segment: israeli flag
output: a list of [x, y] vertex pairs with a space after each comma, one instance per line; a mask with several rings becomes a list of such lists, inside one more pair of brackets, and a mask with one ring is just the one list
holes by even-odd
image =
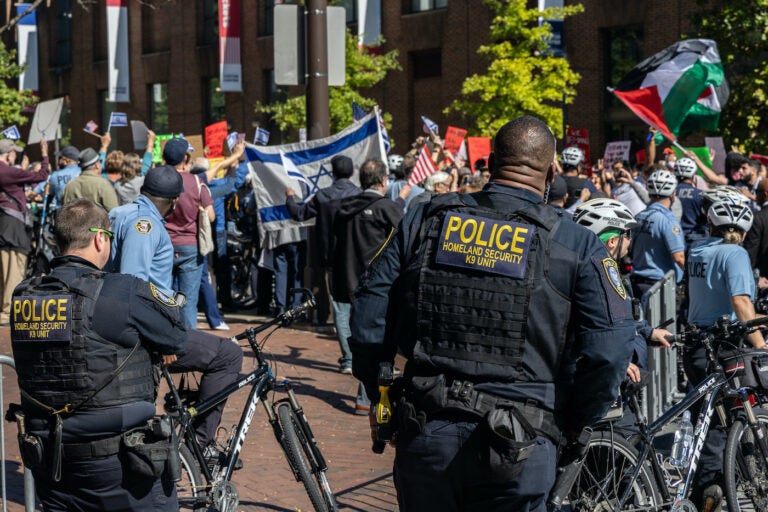
[[21, 138], [18, 128], [14, 125], [10, 127], [5, 129], [2, 133], [7, 139], [18, 140]]
[[439, 135], [439, 126], [435, 122], [424, 116], [420, 116], [423, 122], [423, 127], [425, 132], [432, 135]]
[[126, 113], [118, 112], [112, 112], [110, 118], [109, 124], [110, 128], [113, 127], [125, 127], [129, 126], [128, 122], [128, 118]]
[[267, 145], [269, 141], [270, 132], [257, 126], [254, 138], [254, 144], [258, 144]]
[[294, 188], [297, 203], [305, 202], [319, 190], [332, 184], [330, 160], [337, 155], [345, 155], [352, 159], [357, 169], [368, 158], [379, 158], [386, 163], [386, 155], [382, 153], [377, 116], [372, 112], [359, 122], [354, 123], [335, 135], [321, 139], [277, 146], [258, 146], [246, 144], [245, 156], [250, 170], [251, 183], [259, 209], [257, 215], [259, 234], [263, 247], [270, 250], [285, 243], [303, 240], [306, 236], [304, 227], [314, 225], [314, 219], [302, 222], [293, 221], [286, 206], [286, 188]]

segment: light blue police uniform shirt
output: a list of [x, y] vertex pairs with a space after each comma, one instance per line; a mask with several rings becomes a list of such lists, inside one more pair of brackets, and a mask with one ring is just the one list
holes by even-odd
[[687, 264], [690, 299], [688, 322], [705, 327], [713, 325], [722, 315], [731, 315], [734, 319], [731, 298], [740, 295], [746, 295], [752, 300], [755, 294], [755, 281], [748, 253], [743, 247], [735, 244], [724, 244], [722, 238], [708, 237], [696, 245], [690, 250]]
[[685, 251], [685, 241], [681, 226], [670, 209], [658, 203], [652, 203], [635, 217], [640, 226], [632, 230], [633, 243], [632, 260], [632, 273], [647, 279], [660, 280], [670, 270], [675, 269], [676, 282], [681, 282], [684, 272], [674, 263], [671, 254]]
[[146, 196], [140, 194], [134, 202], [114, 208], [109, 214], [111, 225], [115, 235], [112, 242], [110, 260], [110, 271], [133, 275], [154, 284], [167, 294], [173, 295], [172, 283], [173, 249], [171, 239], [164, 226], [164, 220], [155, 206]]
[[35, 187], [34, 191], [39, 194], [44, 194], [45, 184], [49, 183], [49, 194], [53, 196], [51, 208], [56, 208], [61, 206], [63, 191], [66, 185], [73, 179], [81, 174], [81, 170], [79, 166], [75, 165], [69, 165], [54, 172], [49, 176], [48, 180], [40, 183]]

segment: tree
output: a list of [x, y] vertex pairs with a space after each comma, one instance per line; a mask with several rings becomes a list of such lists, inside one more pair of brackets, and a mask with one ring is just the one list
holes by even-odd
[[16, 63], [16, 51], [7, 49], [4, 44], [0, 41], [0, 126], [5, 127], [16, 124], [23, 124], [27, 122], [27, 117], [23, 115], [23, 111], [37, 102], [37, 98], [29, 90], [19, 91], [14, 87], [8, 87], [7, 81], [15, 82], [24, 69]]
[[477, 52], [490, 62], [486, 74], [469, 76], [462, 85], [461, 98], [455, 100], [444, 112], [458, 112], [475, 126], [480, 134], [488, 136], [495, 134], [502, 125], [512, 118], [527, 114], [539, 117], [551, 127], [557, 137], [562, 136], [562, 102], [572, 103], [576, 93], [575, 87], [581, 76], [574, 72], [565, 58], [552, 56], [547, 42], [552, 35], [551, 26], [545, 23], [538, 27], [539, 17], [550, 19], [564, 18], [582, 12], [584, 7], [579, 4], [560, 8], [551, 8], [541, 12], [526, 7], [527, 0], [484, 0], [495, 14], [489, 31], [491, 43], [480, 47]]
[[740, 0], [721, 0], [714, 2], [698, 1], [701, 9], [692, 15], [694, 37], [713, 39], [717, 44], [730, 89], [730, 96], [722, 111], [719, 126], [726, 144], [742, 145], [745, 150], [763, 153], [768, 145], [768, 133], [764, 128], [768, 118], [768, 68], [765, 64], [768, 60], [768, 0], [758, 0], [746, 2]]
[[[346, 78], [344, 86], [329, 87], [330, 127], [331, 133], [336, 133], [352, 123], [351, 105], [355, 102], [368, 111], [376, 104], [375, 100], [363, 96], [361, 91], [372, 87], [382, 81], [389, 71], [401, 69], [398, 59], [398, 52], [394, 50], [382, 55], [373, 54], [357, 48], [357, 38], [347, 29], [345, 42], [346, 50]], [[294, 130], [306, 126], [306, 99], [304, 94], [268, 104], [256, 103], [256, 113], [264, 113], [273, 116], [281, 131]], [[385, 113], [384, 118], [386, 124], [390, 121], [391, 116]]]

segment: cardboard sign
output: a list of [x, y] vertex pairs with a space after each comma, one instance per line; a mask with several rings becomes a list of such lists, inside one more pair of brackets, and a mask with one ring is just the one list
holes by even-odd
[[146, 147], [148, 135], [148, 128], [143, 121], [139, 121], [131, 120], [130, 122], [133, 140], [133, 146], [135, 151], [144, 151]]
[[603, 158], [603, 165], [605, 169], [611, 169], [615, 162], [626, 161], [628, 162], [630, 153], [631, 141], [615, 141], [607, 143]]
[[49, 141], [54, 140], [57, 136], [59, 123], [64, 101], [63, 97], [51, 100], [45, 101], [38, 104], [31, 123], [27, 144], [39, 143], [44, 138]]
[[209, 148], [208, 157], [211, 158], [222, 156], [223, 146], [224, 142], [227, 137], [227, 121], [219, 121], [221, 122], [214, 123], [205, 127], [204, 136], [205, 145]]
[[193, 157], [201, 157], [205, 156], [204, 151], [203, 135], [193, 135], [191, 136], [185, 136], [185, 139], [190, 145], [193, 149]]
[[174, 137], [172, 134], [162, 134], [160, 135], [156, 135], [155, 142], [153, 149], [153, 163], [162, 163], [162, 152], [167, 141]]
[[491, 150], [491, 139], [488, 137], [467, 137], [466, 141], [469, 155], [469, 162], [473, 173], [477, 171], [474, 166], [476, 161], [481, 158], [485, 159], [487, 166]]
[[448, 126], [443, 145], [444, 151], [452, 156], [459, 152], [463, 141], [467, 134], [467, 130], [451, 126]]
[[711, 166], [712, 170], [718, 174], [725, 174], [725, 161], [727, 153], [722, 137], [705, 137], [705, 145], [710, 149], [714, 150], [715, 154]]
[[590, 170], [592, 162], [590, 152], [590, 147], [588, 130], [583, 128], [572, 128], [568, 127], [566, 131], [566, 147], [577, 146], [584, 152], [584, 161], [582, 165], [584, 170]]

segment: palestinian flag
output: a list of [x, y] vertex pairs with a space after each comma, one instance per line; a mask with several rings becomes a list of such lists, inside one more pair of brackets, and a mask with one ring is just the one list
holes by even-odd
[[608, 89], [645, 122], [656, 128], [668, 139], [675, 140], [680, 136], [701, 128], [712, 130], [717, 128], [721, 109], [727, 100], [729, 93], [716, 43], [705, 39], [691, 39], [678, 42], [638, 64], [626, 75], [614, 89]]

